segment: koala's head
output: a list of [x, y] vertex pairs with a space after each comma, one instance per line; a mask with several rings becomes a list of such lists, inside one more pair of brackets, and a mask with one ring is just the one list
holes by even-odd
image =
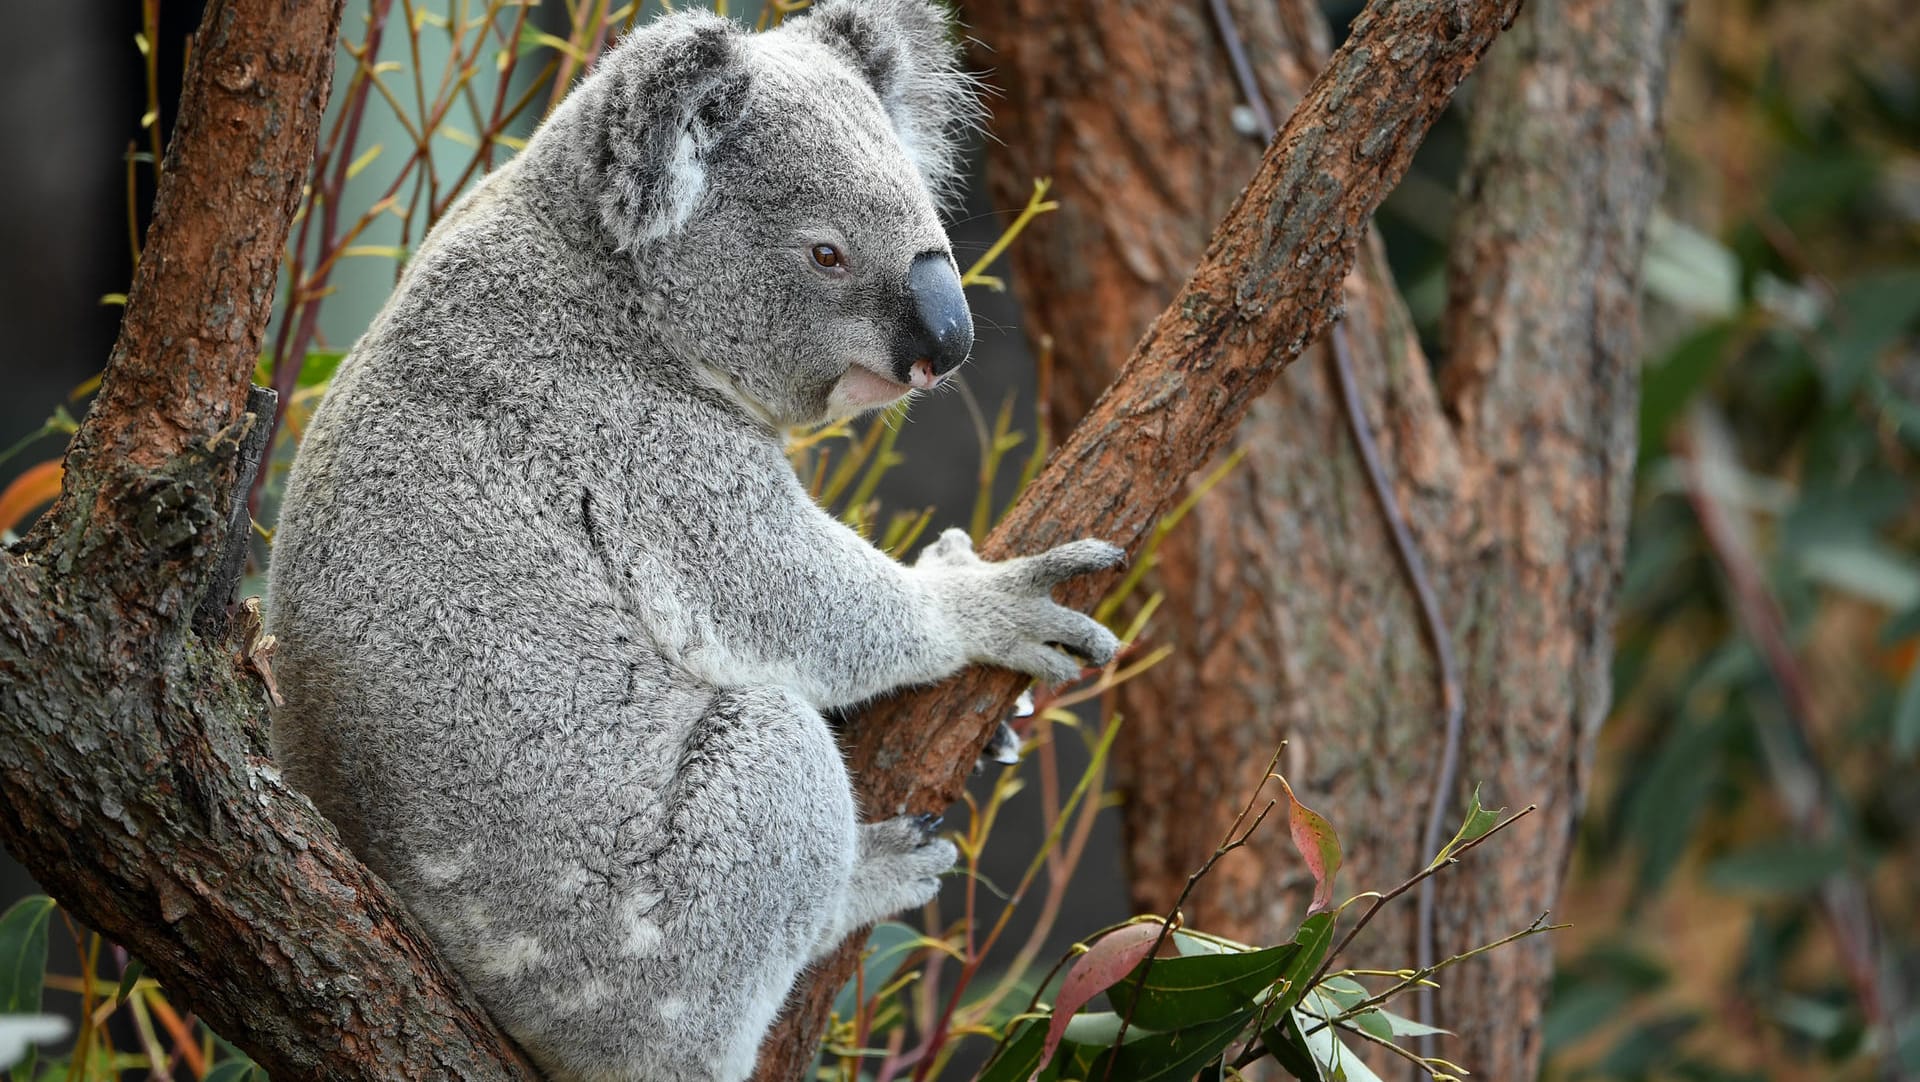
[[623, 39], [554, 120], [579, 191], [622, 255], [636, 264], [653, 320], [675, 355], [776, 426], [806, 424], [853, 415], [937, 385], [968, 357], [973, 325], [935, 199], [954, 187], [960, 141], [978, 109], [944, 13], [929, 0], [823, 0], [774, 31], [756, 35], [705, 12], [687, 11], [660, 19]]

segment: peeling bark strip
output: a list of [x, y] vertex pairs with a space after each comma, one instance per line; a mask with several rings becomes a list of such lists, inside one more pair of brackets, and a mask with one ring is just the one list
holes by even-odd
[[312, 164], [317, 127], [330, 82], [341, 1], [211, 0], [196, 40], [153, 219], [102, 389], [68, 452], [62, 497], [12, 555], [0, 556], [0, 841], [74, 914], [132, 950], [183, 1001], [281, 1079], [530, 1079], [534, 1077], [442, 964], [397, 901], [255, 749], [265, 718], [264, 689], [236, 663], [249, 629], [236, 625], [227, 644], [196, 638], [191, 621], [204, 595], [223, 586], [218, 570], [244, 437], [264, 420], [245, 409], [287, 227]]
[[[1339, 314], [1341, 290], [1375, 208], [1404, 172], [1413, 152], [1458, 85], [1518, 9], [1518, 0], [1397, 0], [1369, 5], [1271, 147], [1252, 182], [1223, 221], [1191, 279], [1141, 340], [1119, 378], [1055, 454], [983, 547], [988, 559], [1032, 551], [1088, 534], [1136, 548], [1159, 516], [1179, 499], [1187, 475], [1224, 445], [1256, 396]], [[961, 791], [966, 769], [1016, 697], [1022, 680], [1010, 673], [975, 668], [938, 687], [891, 699], [862, 712], [851, 727], [852, 761], [863, 807], [876, 816], [943, 807]], [[863, 937], [857, 936], [812, 970], [763, 1048], [756, 1079], [802, 1079], [812, 1061], [834, 995], [857, 961]], [[1068, 603], [1089, 604], [1111, 581], [1080, 581], [1060, 592]]]

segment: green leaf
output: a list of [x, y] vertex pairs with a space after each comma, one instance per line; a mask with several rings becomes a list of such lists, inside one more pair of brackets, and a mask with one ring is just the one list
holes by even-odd
[[[295, 382], [296, 390], [319, 387], [329, 383], [347, 354], [343, 351], [329, 350], [309, 350], [302, 360], [300, 369]], [[272, 386], [272, 357], [264, 354], [258, 360], [254, 377], [254, 382], [263, 386]]]
[[1179, 954], [1184, 956], [1199, 955], [1213, 955], [1240, 952], [1251, 952], [1257, 948], [1217, 936], [1197, 934], [1185, 929], [1176, 929], [1171, 936]]
[[[1253, 952], [1161, 958], [1141, 967], [1107, 991], [1116, 1011], [1153, 1030], [1172, 1031], [1209, 1022], [1254, 1008], [1258, 994], [1279, 980], [1300, 948], [1291, 943]], [[1144, 986], [1139, 975], [1145, 970]]]
[[201, 1082], [267, 1082], [267, 1074], [249, 1059], [241, 1058], [225, 1060], [209, 1069]]
[[1279, 1023], [1269, 1027], [1263, 1034], [1262, 1039], [1269, 1053], [1280, 1066], [1300, 1082], [1329, 1082], [1308, 1048], [1300, 1026], [1293, 1012], [1289, 1010]]
[[[1108, 1078], [1110, 1082], [1186, 1082], [1225, 1051], [1246, 1028], [1254, 1016], [1254, 1011], [1249, 1009], [1202, 1025], [1166, 1033], [1158, 1033], [1136, 1042], [1130, 1041], [1118, 1050], [1107, 1050], [1092, 1061], [1082, 1077], [1090, 1079]], [[1107, 1062], [1111, 1058], [1110, 1072]]]
[[1023, 1082], [1044, 1066], [1042, 1051], [1047, 1038], [1047, 1019], [1024, 1021], [1018, 1034], [1010, 1040], [1001, 1055], [990, 1063], [975, 1082]]
[[1431, 869], [1445, 863], [1460, 847], [1485, 835], [1498, 823], [1500, 815], [1505, 811], [1504, 807], [1491, 810], [1484, 808], [1480, 799], [1480, 787], [1477, 783], [1470, 799], [1469, 808], [1461, 826], [1453, 837], [1441, 850], [1427, 866]]
[[1323, 995], [1333, 1000], [1343, 1009], [1349, 1008], [1370, 997], [1369, 991], [1357, 981], [1346, 977], [1329, 975], [1315, 987]]
[[1847, 867], [1849, 860], [1845, 847], [1831, 844], [1815, 844], [1795, 839], [1782, 839], [1751, 846], [1722, 857], [1706, 867], [1705, 878], [1710, 885], [1724, 891], [1757, 891], [1771, 893], [1800, 893], [1812, 890]]
[[[909, 953], [920, 945], [921, 934], [912, 927], [888, 920], [875, 926], [868, 939], [868, 949], [863, 958], [863, 981], [865, 993], [870, 997], [891, 981]], [[855, 1000], [856, 981], [850, 978], [837, 995], [833, 1008], [834, 1013], [843, 1019], [853, 1018], [858, 1006]]]
[[1117, 1041], [1128, 1044], [1155, 1034], [1155, 1031], [1136, 1025], [1128, 1025], [1123, 1037], [1121, 1030], [1123, 1019], [1116, 1011], [1084, 1012], [1073, 1015], [1064, 1028], [1064, 1039], [1075, 1044], [1100, 1048], [1110, 1047]]
[[1838, 401], [1854, 393], [1884, 350], [1894, 343], [1920, 316], [1920, 270], [1902, 269], [1860, 278], [1842, 288], [1835, 307], [1834, 324], [1829, 336], [1830, 364], [1821, 371], [1832, 396]]
[[1657, 362], [1646, 367], [1643, 372], [1640, 414], [1640, 462], [1651, 463], [1665, 456], [1667, 433], [1674, 421], [1719, 368], [1733, 338], [1733, 326], [1728, 323], [1718, 323], [1696, 331], [1670, 350]]
[[1292, 943], [1297, 951], [1281, 974], [1282, 990], [1266, 1008], [1270, 1017], [1292, 1010], [1304, 997], [1309, 990], [1307, 985], [1324, 961], [1331, 946], [1335, 920], [1335, 913], [1318, 913], [1303, 921]]
[[1405, 1017], [1383, 1008], [1377, 1008], [1378, 1012], [1385, 1020], [1393, 1036], [1397, 1037], [1439, 1035], [1451, 1035], [1452, 1031]]
[[1339, 1039], [1334, 1026], [1325, 1023], [1322, 1016], [1330, 1017], [1337, 1012], [1332, 1004], [1317, 994], [1310, 995], [1308, 1004], [1291, 1013], [1301, 1030], [1306, 1048], [1327, 1079], [1348, 1082], [1381, 1082], [1378, 1076]]
[[1370, 1008], [1351, 1017], [1346, 1023], [1382, 1040], [1391, 1040], [1393, 1033], [1392, 1027], [1379, 1008]]
[[1920, 563], [1870, 538], [1818, 539], [1800, 548], [1797, 554], [1802, 572], [1815, 581], [1894, 611], [1901, 611], [1920, 603]]
[[0, 917], [0, 1014], [36, 1014], [41, 1006], [48, 947], [48, 925], [55, 906], [54, 900], [44, 894], [23, 898]]
[[130, 959], [117, 988], [115, 998], [116, 1004], [123, 1004], [144, 972], [143, 963], [137, 959]]
[[1716, 239], [1657, 210], [1649, 220], [1643, 263], [1643, 285], [1648, 294], [1690, 314], [1710, 318], [1725, 318], [1735, 313], [1740, 305], [1740, 267], [1737, 255]]
[[1562, 1049], [1620, 1016], [1632, 998], [1633, 991], [1620, 982], [1601, 979], [1581, 982], [1563, 990], [1556, 990], [1543, 1018], [1543, 1040], [1549, 1050]]

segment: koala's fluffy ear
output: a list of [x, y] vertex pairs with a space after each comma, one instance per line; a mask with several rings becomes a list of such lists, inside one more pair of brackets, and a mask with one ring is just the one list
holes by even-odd
[[702, 10], [691, 9], [660, 19], [623, 39], [603, 61], [589, 111], [597, 120], [585, 126], [582, 168], [583, 179], [598, 199], [603, 219], [625, 248], [666, 237], [687, 222], [699, 204], [706, 187], [706, 158], [746, 105], [752, 78], [741, 30], [735, 23]]
[[982, 116], [976, 80], [962, 68], [960, 50], [949, 15], [936, 0], [818, 0], [806, 14], [788, 21], [784, 27], [831, 48], [864, 77], [880, 99], [904, 147], [934, 195], [943, 205], [955, 193], [967, 132], [978, 125]]

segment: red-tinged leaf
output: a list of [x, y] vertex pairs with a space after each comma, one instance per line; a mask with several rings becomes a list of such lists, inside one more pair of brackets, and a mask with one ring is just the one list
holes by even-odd
[[1291, 838], [1315, 879], [1315, 887], [1308, 913], [1315, 914], [1332, 908], [1334, 880], [1342, 860], [1342, 852], [1336, 833], [1326, 819], [1299, 802], [1285, 779], [1278, 778], [1290, 804], [1289, 817]]
[[1049, 1028], [1039, 1063], [1027, 1082], [1032, 1082], [1051, 1059], [1072, 1016], [1091, 999], [1129, 974], [1152, 950], [1162, 931], [1161, 921], [1148, 921], [1125, 926], [1103, 937], [1078, 959], [1067, 973], [1053, 1007]]

